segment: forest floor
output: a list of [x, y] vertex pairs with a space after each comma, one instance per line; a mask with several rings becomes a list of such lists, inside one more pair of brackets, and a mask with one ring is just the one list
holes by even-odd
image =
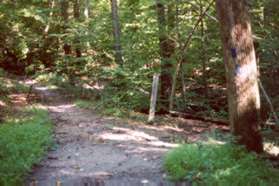
[[166, 126], [161, 126], [139, 125], [136, 123], [126, 123], [115, 118], [102, 116], [92, 111], [79, 108], [75, 106], [72, 100], [67, 98], [67, 95], [62, 95], [59, 91], [51, 90], [46, 87], [34, 86], [34, 90], [39, 97], [44, 107], [48, 109], [54, 125], [54, 129], [56, 144], [55, 148], [51, 150], [43, 161], [35, 167], [33, 171], [26, 181], [28, 185], [31, 183], [44, 186], [61, 184], [64, 185], [172, 185], [167, 180], [162, 168], [162, 162], [164, 154], [170, 149], [178, 145], [172, 141], [174, 135], [180, 136], [184, 135], [183, 131], [174, 127]]
[[[178, 144], [185, 143], [199, 142], [211, 140], [220, 140], [218, 130], [223, 134], [228, 134], [229, 130], [228, 126], [214, 123], [188, 119], [168, 117], [167, 115], [162, 118], [158, 117], [155, 124], [149, 125], [144, 122], [127, 119], [106, 116], [101, 114], [93, 109], [84, 109], [80, 108], [75, 104], [76, 100], [70, 92], [58, 88], [36, 84], [36, 81], [20, 81], [18, 82], [29, 86], [33, 84], [33, 89], [30, 97], [26, 94], [24, 100], [31, 100], [30, 104], [40, 105], [48, 110], [54, 126], [54, 135], [55, 143], [43, 160], [35, 166], [30, 174], [26, 179], [26, 185], [46, 186], [77, 185], [124, 185], [191, 185], [191, 183], [171, 183], [164, 172], [162, 167], [165, 154], [171, 149], [178, 146]], [[216, 136], [211, 135], [217, 130]]]

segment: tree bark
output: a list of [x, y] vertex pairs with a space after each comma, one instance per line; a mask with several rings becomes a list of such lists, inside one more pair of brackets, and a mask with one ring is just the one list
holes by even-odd
[[[207, 78], [208, 80], [206, 67], [207, 63], [207, 51], [205, 47], [207, 43], [206, 42], [206, 31], [204, 18], [203, 17], [200, 24], [201, 40], [201, 50], [202, 70], [202, 76], [204, 91], [204, 95], [207, 100], [208, 96], [208, 87]], [[204, 7], [203, 6], [203, 1], [201, 0], [199, 1], [200, 7], [200, 16], [202, 17]]]
[[[89, 21], [91, 14], [90, 4], [90, 0], [84, 0], [84, 8], [83, 13], [85, 21], [87, 25], [87, 30], [85, 34], [87, 37], [87, 38], [91, 37], [89, 35], [90, 28], [89, 27]], [[89, 48], [90, 50], [90, 43], [91, 42], [87, 41], [86, 42], [85, 46], [86, 45], [84, 49], [84, 52], [87, 53], [88, 51]]]
[[55, 0], [49, 0], [49, 2], [48, 3], [51, 10], [51, 12], [49, 14], [48, 18], [48, 22], [44, 30], [44, 36], [45, 38], [48, 34], [50, 28], [51, 20], [52, 18], [55, 5]]
[[[74, 12], [74, 16], [75, 20], [79, 22], [80, 20], [80, 0], [74, 0], [73, 8]], [[75, 45], [76, 45], [75, 49], [76, 53], [76, 57], [78, 58], [82, 56], [82, 52], [80, 48], [80, 46], [81, 44], [79, 39], [78, 38], [80, 36], [75, 36], [78, 37], [75, 40]]]
[[[63, 28], [64, 32], [66, 30], [68, 26], [67, 26], [69, 18], [69, 1], [67, 0], [62, 0], [61, 3], [61, 15], [63, 18], [64, 23]], [[71, 45], [66, 42], [65, 42], [63, 46], [64, 51], [65, 55], [70, 55], [71, 53]]]
[[118, 5], [117, 0], [111, 0], [111, 10], [112, 14], [113, 32], [114, 40], [115, 56], [115, 60], [117, 64], [122, 65], [123, 63], [121, 41], [121, 31], [119, 19], [118, 10]]
[[232, 131], [235, 136], [238, 143], [245, 145], [248, 150], [257, 152], [258, 153], [263, 151], [262, 138], [259, 131], [260, 118], [259, 120], [260, 101], [259, 90], [257, 78], [257, 69], [255, 53], [252, 36], [251, 26], [246, 0], [216, 0], [216, 7], [220, 24], [224, 55], [224, 59], [226, 71], [228, 100], [229, 106], [229, 119]]
[[[169, 5], [167, 10], [162, 1], [160, 0], [156, 0], [157, 14], [159, 33], [160, 57], [161, 55], [161, 74], [160, 79], [161, 83], [160, 90], [160, 100], [161, 106], [163, 111], [168, 111], [170, 97], [171, 93], [172, 81], [172, 71], [173, 67], [172, 58], [175, 51], [175, 41], [174, 41], [169, 37], [169, 33], [170, 31], [174, 26], [175, 22], [175, 18], [172, 5]], [[167, 16], [166, 13], [166, 9], [167, 11]]]

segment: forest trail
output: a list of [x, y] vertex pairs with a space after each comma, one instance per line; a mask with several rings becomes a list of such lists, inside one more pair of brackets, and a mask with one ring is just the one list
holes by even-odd
[[76, 107], [73, 102], [68, 99], [66, 95], [62, 95], [59, 91], [51, 90], [46, 87], [35, 86], [34, 91], [41, 97], [43, 105], [48, 109], [54, 124], [54, 129], [56, 144], [55, 148], [50, 151], [42, 162], [36, 166], [27, 180], [27, 185], [51, 186], [62, 185], [132, 185], [187, 185], [186, 183], [180, 184], [174, 184], [167, 181], [166, 176], [162, 170], [162, 163], [163, 155], [170, 149], [178, 145], [170, 141], [176, 129], [153, 126], [123, 123], [114, 118], [101, 116], [94, 112]]

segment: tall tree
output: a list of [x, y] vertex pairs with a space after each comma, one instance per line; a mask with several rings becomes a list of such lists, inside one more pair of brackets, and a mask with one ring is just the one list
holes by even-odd
[[[74, 0], [73, 7], [74, 13], [74, 17], [77, 22], [81, 21], [80, 20], [80, 0]], [[78, 38], [80, 36], [76, 36], [77, 38], [75, 40], [76, 50], [75, 48], [76, 53], [76, 57], [81, 57], [82, 55], [82, 53], [80, 47], [80, 42]]]
[[175, 51], [175, 42], [170, 37], [170, 33], [173, 28], [175, 24], [175, 18], [174, 7], [171, 3], [167, 6], [165, 6], [164, 1], [160, 0], [156, 0], [157, 14], [158, 23], [159, 31], [159, 43], [160, 47], [161, 65], [161, 74], [160, 78], [161, 82], [160, 93], [161, 106], [164, 111], [167, 111], [169, 106], [169, 101], [171, 93], [172, 83], [172, 71], [173, 67], [172, 58]]
[[118, 10], [118, 4], [117, 0], [111, 0], [111, 11], [112, 15], [113, 31], [114, 41], [115, 55], [115, 59], [116, 63], [122, 65], [123, 63], [121, 41], [120, 36], [121, 38], [121, 31], [119, 19]]
[[48, 0], [48, 7], [47, 7], [50, 11], [47, 17], [47, 23], [45, 26], [43, 33], [43, 37], [42, 44], [39, 56], [40, 59], [46, 67], [51, 67], [53, 64], [52, 55], [53, 53], [49, 51], [56, 49], [56, 53], [57, 51], [58, 53], [59, 47], [60, 49], [58, 40], [54, 39], [54, 38], [49, 36], [49, 33], [52, 28], [50, 27], [54, 26], [53, 23], [53, 19], [55, 11], [56, 1], [57, 0]]
[[[65, 32], [68, 26], [69, 16], [69, 1], [67, 0], [62, 0], [61, 3], [61, 15], [63, 18], [64, 23], [63, 28], [64, 32]], [[67, 55], [71, 54], [71, 46], [68, 42], [64, 42], [63, 48], [64, 50], [65, 55]]]
[[237, 137], [237, 141], [241, 144], [245, 145], [248, 150], [258, 152], [262, 152], [263, 148], [261, 136], [259, 132], [259, 127], [260, 121], [258, 115], [260, 108], [260, 100], [257, 76], [257, 69], [255, 53], [254, 49], [250, 19], [249, 17], [247, 4], [246, 0], [216, 0], [216, 6], [221, 28], [221, 34], [223, 46], [225, 67], [226, 69], [227, 87], [229, 108], [229, 118], [233, 134]]
[[[89, 38], [89, 24], [88, 24], [90, 19], [91, 14], [90, 5], [90, 0], [84, 0], [84, 9], [83, 13], [85, 20], [85, 21], [87, 24], [88, 25], [86, 33], [84, 34], [88, 37], [86, 38]], [[87, 52], [87, 51], [90, 47], [90, 42], [88, 41], [87, 40], [86, 45], [85, 52]]]
[[203, 81], [204, 91], [204, 95], [207, 100], [208, 96], [208, 88], [206, 66], [207, 65], [206, 63], [208, 59], [207, 59], [206, 42], [206, 27], [204, 17], [202, 17], [202, 15], [204, 11], [204, 5], [202, 0], [199, 1], [200, 9], [200, 15], [202, 18], [200, 23], [201, 41], [201, 50], [202, 70]]

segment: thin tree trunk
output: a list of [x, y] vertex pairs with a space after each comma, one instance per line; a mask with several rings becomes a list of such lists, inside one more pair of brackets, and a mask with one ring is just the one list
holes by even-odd
[[185, 78], [185, 74], [183, 70], [183, 63], [182, 65], [182, 69], [180, 74], [181, 78], [182, 93], [183, 99], [183, 103], [185, 106], [186, 102], [186, 96], [187, 98], [186, 91], [186, 87]]
[[119, 19], [118, 10], [118, 5], [117, 0], [111, 0], [111, 10], [112, 14], [113, 32], [114, 40], [115, 56], [115, 60], [117, 64], [122, 65], [123, 63], [122, 49], [121, 44], [121, 31]]
[[172, 78], [172, 84], [170, 97], [169, 110], [171, 111], [173, 108], [173, 102], [175, 94], [176, 84], [177, 77], [179, 73], [181, 67], [184, 60], [184, 54], [186, 53], [189, 46], [191, 42], [192, 38], [198, 27], [200, 23], [203, 18], [204, 17], [205, 17], [207, 12], [210, 8], [214, 2], [213, 0], [208, 6], [201, 16], [200, 16], [191, 32], [190, 33], [183, 47], [181, 47], [180, 56], [176, 65], [175, 71]]
[[44, 30], [44, 36], [47, 36], [50, 28], [50, 25], [53, 14], [53, 12], [55, 5], [55, 0], [49, 0], [50, 7], [51, 11], [49, 14], [48, 18], [48, 22]]
[[[84, 16], [85, 18], [86, 23], [88, 23], [91, 13], [90, 8], [90, 0], [85, 0]], [[90, 43], [88, 40], [86, 43], [86, 53], [87, 51], [90, 47]], [[89, 38], [89, 24], [87, 30], [85, 34], [86, 34], [87, 38]]]
[[[63, 18], [64, 24], [63, 28], [64, 32], [65, 32], [68, 26], [67, 23], [68, 25], [69, 15], [69, 1], [67, 0], [62, 0], [61, 3], [61, 15]], [[65, 55], [70, 55], [72, 53], [71, 49], [71, 45], [66, 42], [65, 42], [63, 46], [64, 51]]]
[[[79, 22], [80, 20], [80, 0], [74, 0], [73, 8], [74, 12], [74, 16], [75, 20]], [[76, 40], [75, 43], [77, 46], [75, 48], [76, 53], [76, 57], [78, 57], [78, 58], [82, 56], [82, 53], [80, 45], [81, 45], [80, 41], [77, 37], [75, 40]]]
[[[206, 43], [205, 28], [204, 21], [204, 17], [201, 21], [201, 26], [200, 24], [201, 30], [201, 44], [202, 58], [201, 56], [202, 62], [202, 70], [203, 78], [202, 76], [203, 81], [204, 93], [205, 98], [208, 98], [208, 92], [207, 75], [206, 68], [207, 56], [207, 52], [205, 48]], [[202, 16], [203, 12], [203, 2], [200, 0], [200, 16]]]
[[279, 119], [274, 108], [270, 98], [267, 93], [265, 89], [262, 84], [261, 80], [259, 79], [258, 78], [259, 85], [262, 92], [270, 108], [270, 110], [272, 114], [275, 121], [276, 125], [279, 125]]
[[[179, 5], [179, 0], [174, 1], [176, 2], [176, 16], [175, 21], [176, 19], [176, 24], [175, 28], [176, 26], [177, 39], [179, 47], [179, 50], [183, 49], [182, 48], [181, 38], [180, 29], [180, 21], [179, 16], [180, 12]], [[184, 106], [186, 103], [186, 87], [185, 78], [185, 74], [183, 67], [183, 62], [181, 68], [182, 69], [180, 73], [181, 81], [182, 94], [183, 104]], [[173, 99], [171, 96], [170, 98], [170, 106], [169, 110], [172, 110], [172, 107], [173, 103], [171, 103], [172, 102], [171, 99]]]
[[221, 28], [221, 33], [223, 46], [225, 67], [226, 67], [227, 87], [229, 110], [229, 118], [232, 132], [237, 138], [238, 143], [245, 145], [247, 149], [258, 153], [263, 151], [262, 137], [259, 132], [260, 118], [259, 120], [260, 102], [259, 90], [257, 78], [257, 69], [255, 53], [252, 36], [251, 25], [246, 0], [216, 0], [216, 6]]
[[85, 2], [85, 3], [84, 7], [85, 5], [84, 10], [84, 16], [86, 20], [88, 20], [90, 16], [91, 12], [90, 7], [90, 0], [84, 0]]

